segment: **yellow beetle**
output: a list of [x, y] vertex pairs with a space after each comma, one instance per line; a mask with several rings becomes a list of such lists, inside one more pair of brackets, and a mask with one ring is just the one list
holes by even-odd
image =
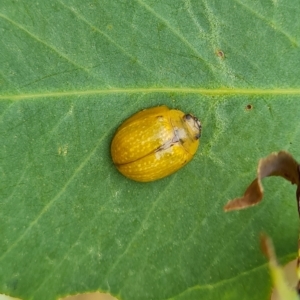
[[199, 145], [199, 140], [201, 133], [201, 124], [199, 120], [190, 114], [185, 114], [178, 110], [169, 109], [167, 106], [158, 106], [141, 111], [135, 114], [125, 121], [118, 129], [112, 141], [111, 148], [111, 153], [113, 161], [119, 171], [125, 176], [133, 180], [143, 182], [153, 181], [167, 176], [175, 172], [189, 162], [193, 157]]

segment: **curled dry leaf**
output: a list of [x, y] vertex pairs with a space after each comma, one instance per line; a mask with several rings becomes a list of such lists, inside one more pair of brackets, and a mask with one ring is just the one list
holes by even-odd
[[[297, 185], [296, 197], [298, 206], [298, 212], [300, 217], [300, 167], [298, 162], [294, 159], [292, 155], [284, 151], [279, 151], [281, 152], [271, 154], [265, 158], [259, 161], [257, 173], [257, 177], [248, 187], [242, 197], [231, 200], [225, 205], [224, 210], [227, 211], [243, 209], [254, 205], [260, 202], [263, 197], [263, 188], [261, 182], [262, 179], [269, 176], [281, 176], [292, 183]], [[297, 263], [297, 271], [298, 283], [296, 289], [289, 287], [284, 277], [282, 269], [277, 262], [271, 239], [265, 236], [263, 236], [261, 240], [262, 251], [265, 253], [269, 260], [269, 264], [275, 288], [276, 288], [280, 300], [290, 300], [299, 299], [296, 290], [300, 294], [300, 238], [298, 249], [299, 253]]]
[[290, 286], [288, 282], [284, 273], [283, 269], [278, 265], [275, 252], [272, 241], [271, 240], [268, 236], [262, 234], [261, 239], [261, 246], [262, 250], [267, 257], [269, 261], [269, 265], [274, 285], [275, 290], [276, 288], [277, 299], [284, 300], [299, 300], [298, 293], [297, 295], [296, 289]]
[[258, 203], [262, 200], [263, 194], [263, 188], [261, 182], [262, 179], [269, 176], [280, 176], [291, 182], [292, 184], [296, 184], [298, 186], [297, 191], [298, 211], [300, 215], [300, 187], [299, 166], [298, 162], [294, 159], [292, 155], [285, 151], [281, 151], [277, 153], [273, 153], [259, 161], [257, 173], [257, 177], [248, 187], [242, 197], [231, 200], [225, 205], [224, 210], [227, 211], [243, 209], [254, 205]]

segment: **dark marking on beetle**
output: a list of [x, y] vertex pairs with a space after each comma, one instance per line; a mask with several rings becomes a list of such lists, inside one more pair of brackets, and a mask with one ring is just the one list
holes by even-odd
[[178, 130], [174, 128], [173, 130], [174, 134], [174, 137], [172, 139], [172, 143], [176, 144], [177, 143], [181, 140], [180, 139], [179, 135]]
[[197, 133], [194, 137], [195, 140], [198, 140], [201, 136], [202, 127], [201, 123], [198, 118], [190, 114], [186, 114], [186, 116], [185, 114], [183, 118], [186, 122], [187, 121], [193, 120], [193, 126], [196, 130], [194, 131], [198, 131], [198, 135]]
[[196, 128], [198, 128], [199, 132], [199, 133], [195, 135], [195, 139], [197, 140], [200, 139], [202, 131], [202, 127], [201, 123], [197, 118], [196, 120], [196, 124], [197, 124]]
[[176, 141], [172, 140], [170, 140], [168, 141], [162, 145], [157, 148], [154, 152], [155, 153], [157, 152], [166, 150], [178, 143], [178, 141], [174, 140]]

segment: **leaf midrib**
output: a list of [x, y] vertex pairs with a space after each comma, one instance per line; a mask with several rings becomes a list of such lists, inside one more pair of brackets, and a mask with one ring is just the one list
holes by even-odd
[[196, 88], [190, 88], [186, 87], [180, 88], [165, 87], [161, 88], [153, 88], [124, 88], [102, 89], [81, 90], [79, 91], [75, 90], [71, 91], [57, 92], [33, 93], [29, 93], [5, 95], [0, 95], [0, 100], [7, 100], [18, 101], [27, 99], [44, 98], [51, 98], [71, 96], [84, 96], [88, 95], [111, 94], [137, 94], [142, 93], [146, 94], [155, 93], [166, 93], [189, 94], [212, 95], [274, 95], [272, 96], [281, 95], [300, 95], [300, 88], [284, 89], [277, 88], [275, 89], [238, 89], [220, 88], [216, 89]]

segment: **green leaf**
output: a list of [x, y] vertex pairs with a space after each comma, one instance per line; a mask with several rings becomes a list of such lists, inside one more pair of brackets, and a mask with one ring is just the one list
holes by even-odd
[[[246, 211], [224, 214], [223, 207], [228, 200], [240, 195], [255, 176], [257, 161], [273, 151], [287, 150], [299, 161], [300, 108], [297, 100], [300, 95], [300, 38], [299, 3], [295, 0], [252, 1], [106, 0], [90, 1], [68, 0], [61, 1], [1, 0], [0, 5], [0, 219], [0, 292], [25, 299], [53, 299], [59, 296], [97, 290], [108, 292], [125, 300], [160, 299], [231, 299], [268, 299], [271, 287], [267, 264], [259, 248], [259, 235], [262, 230], [273, 239], [279, 261], [283, 263], [296, 256], [298, 229], [294, 187], [278, 178], [269, 178], [264, 181], [265, 195], [262, 204]], [[175, 174], [160, 181], [144, 184], [131, 181], [118, 173], [110, 158], [110, 143], [116, 129], [128, 117], [141, 109], [162, 104], [193, 113], [203, 122], [203, 132], [200, 148], [192, 162]]]

